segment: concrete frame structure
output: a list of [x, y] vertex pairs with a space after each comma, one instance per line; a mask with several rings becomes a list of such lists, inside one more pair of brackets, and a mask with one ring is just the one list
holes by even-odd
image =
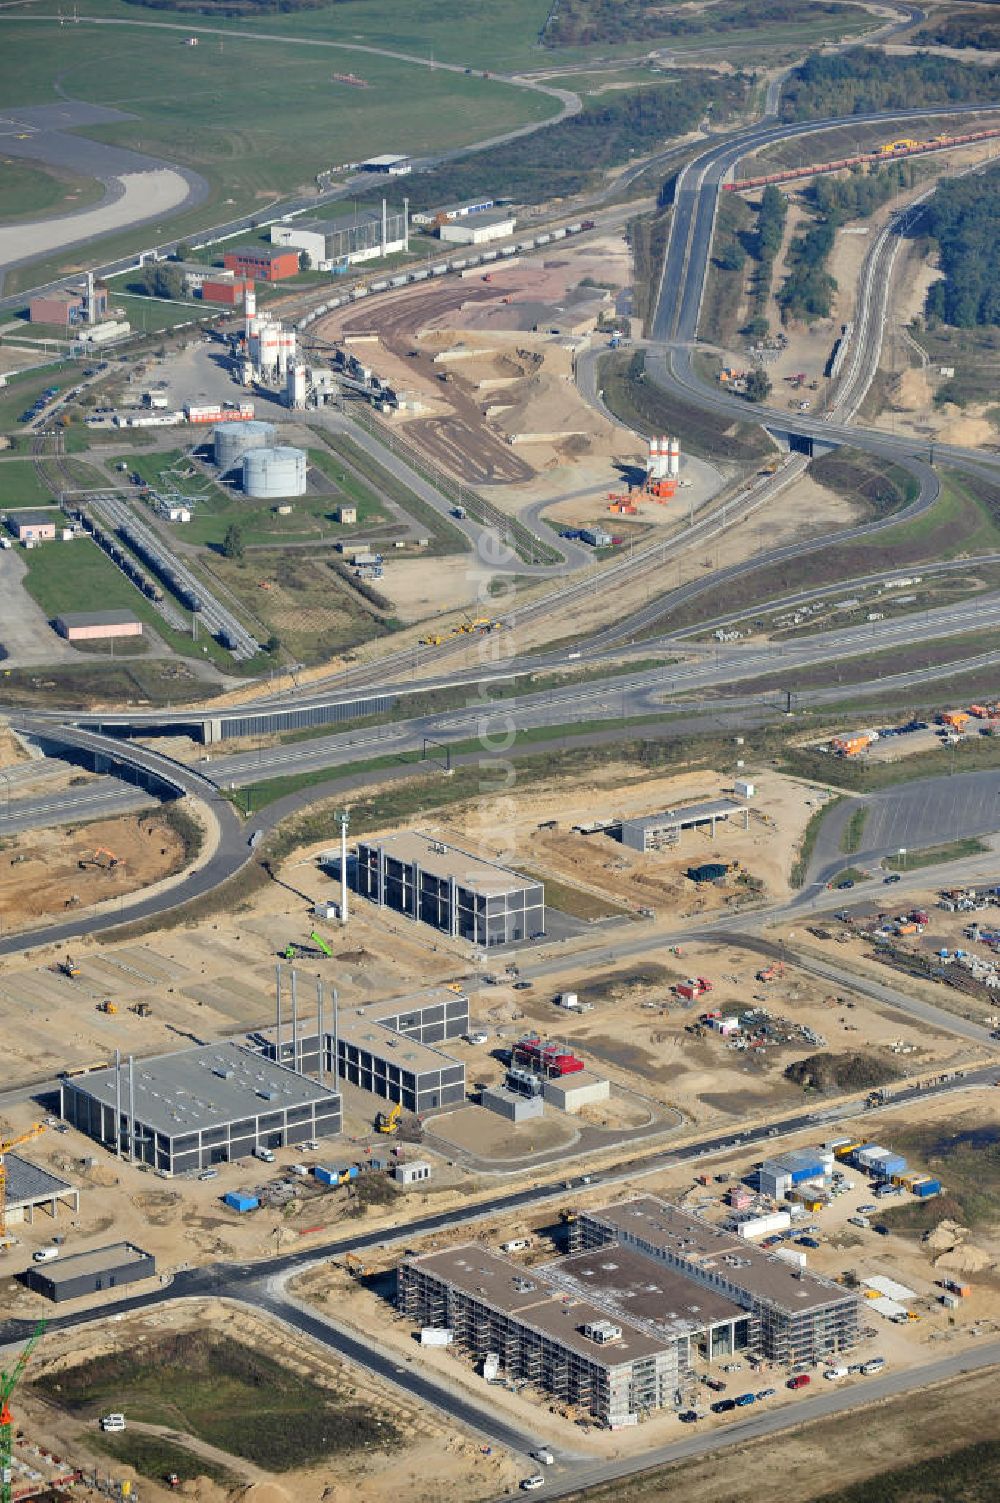
[[544, 887], [523, 875], [415, 830], [358, 843], [355, 879], [358, 892], [380, 905], [426, 923], [438, 930], [485, 948], [518, 942], [545, 931]]
[[50, 1172], [10, 1151], [5, 1155], [6, 1177], [6, 1220], [8, 1225], [33, 1224], [35, 1209], [47, 1209], [52, 1218], [56, 1219], [59, 1202], [64, 1202], [77, 1215], [80, 1205], [80, 1190]]
[[749, 815], [746, 806], [729, 799], [719, 799], [639, 818], [623, 820], [621, 826], [621, 842], [629, 848], [643, 852], [659, 849], [663, 846], [676, 843], [683, 831], [709, 826], [711, 838], [715, 838], [716, 822], [728, 820], [734, 813], [742, 813], [745, 830], [748, 826]]
[[322, 1028], [322, 1060], [319, 1045], [321, 1019], [317, 1016], [299, 1029], [297, 997], [293, 1007], [293, 1024], [277, 1022], [275, 1028], [252, 1034], [250, 1043], [267, 1057], [300, 1074], [334, 1081], [334, 1052], [338, 1062], [337, 1078], [419, 1115], [466, 1102], [465, 1064], [434, 1045], [464, 1036], [469, 1027], [469, 998], [459, 987], [439, 986], [366, 1007], [338, 1013], [332, 1026]]
[[587, 1250], [613, 1246], [638, 1250], [658, 1267], [674, 1268], [702, 1287], [724, 1295], [753, 1316], [755, 1343], [769, 1360], [785, 1363], [824, 1361], [856, 1344], [859, 1336], [861, 1302], [857, 1294], [751, 1246], [735, 1233], [689, 1214], [651, 1195], [582, 1213], [570, 1228], [570, 1246]]
[[58, 1303], [120, 1288], [156, 1275], [155, 1256], [130, 1243], [121, 1243], [58, 1259], [52, 1262], [30, 1265], [21, 1276], [26, 1287]]
[[633, 1424], [650, 1412], [673, 1405], [676, 1390], [690, 1378], [693, 1353], [730, 1353], [750, 1344], [753, 1318], [724, 1295], [702, 1290], [675, 1273], [651, 1268], [646, 1257], [617, 1247], [611, 1260], [602, 1251], [583, 1253], [530, 1269], [474, 1243], [436, 1253], [405, 1257], [397, 1270], [397, 1301], [404, 1314], [425, 1326], [451, 1329], [457, 1345], [479, 1359], [496, 1353], [508, 1379], [526, 1379], [535, 1389], [554, 1395], [559, 1402], [579, 1406], [613, 1429]]
[[274, 1148], [340, 1134], [342, 1123], [341, 1095], [231, 1041], [197, 1047], [139, 1061], [129, 1060], [126, 1068], [99, 1070], [61, 1083], [61, 1116], [93, 1139], [171, 1176], [248, 1156], [261, 1147]]

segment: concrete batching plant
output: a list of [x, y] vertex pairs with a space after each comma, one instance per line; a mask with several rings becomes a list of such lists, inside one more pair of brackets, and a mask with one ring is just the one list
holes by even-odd
[[296, 350], [296, 334], [294, 328], [285, 328], [280, 321], [267, 312], [257, 312], [254, 288], [248, 287], [245, 294], [245, 363], [243, 375], [245, 383], [255, 380], [271, 383], [284, 379], [289, 362], [294, 361]]
[[307, 480], [307, 456], [303, 450], [285, 446], [268, 448], [253, 448], [243, 456], [243, 489], [247, 495], [256, 498], [282, 498], [305, 495]]
[[649, 481], [678, 477], [680, 469], [680, 443], [678, 438], [661, 436], [651, 438], [648, 445], [649, 453], [647, 472]]

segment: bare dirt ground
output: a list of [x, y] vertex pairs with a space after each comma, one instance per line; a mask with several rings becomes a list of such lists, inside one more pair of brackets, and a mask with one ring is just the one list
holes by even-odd
[[28, 760], [28, 755], [19, 739], [6, 727], [0, 724], [0, 767], [8, 768]]
[[[103, 821], [69, 829], [63, 827], [25, 832], [5, 838], [0, 856], [0, 905], [5, 929], [14, 930], [49, 917], [63, 917], [71, 897], [77, 897], [82, 907], [138, 891], [180, 869], [185, 851], [180, 836], [153, 813]], [[112, 853], [118, 864], [112, 865], [110, 856], [104, 853], [95, 861], [95, 853], [103, 849]]]
[[[32, 1365], [40, 1374], [91, 1359], [127, 1340], [139, 1346], [164, 1334], [207, 1327], [280, 1362], [322, 1386], [330, 1386], [391, 1417], [403, 1439], [400, 1448], [385, 1452], [369, 1451], [276, 1475], [221, 1452], [228, 1469], [255, 1482], [232, 1493], [198, 1474], [196, 1441], [189, 1475], [182, 1483], [183, 1496], [197, 1503], [226, 1503], [227, 1498], [246, 1503], [344, 1503], [351, 1497], [362, 1503], [389, 1503], [400, 1496], [421, 1503], [442, 1498], [474, 1499], [511, 1489], [517, 1477], [511, 1460], [495, 1449], [487, 1456], [475, 1440], [446, 1423], [432, 1410], [358, 1368], [344, 1364], [329, 1351], [298, 1339], [292, 1345], [282, 1327], [243, 1308], [217, 1302], [161, 1310], [154, 1314], [132, 1318], [111, 1333], [99, 1326], [69, 1337], [50, 1332]], [[73, 1418], [24, 1384], [19, 1392], [19, 1425], [79, 1465], [94, 1465], [134, 1481], [144, 1499], [162, 1500], [175, 1495], [163, 1482], [139, 1476], [87, 1445], [93, 1422]], [[184, 1445], [184, 1433], [171, 1428], [169, 1436]]]

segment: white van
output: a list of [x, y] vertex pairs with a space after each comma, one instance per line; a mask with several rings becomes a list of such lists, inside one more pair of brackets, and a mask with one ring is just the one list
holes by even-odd
[[126, 1428], [126, 1423], [124, 1413], [116, 1412], [101, 1417], [100, 1424], [102, 1431], [106, 1432], [117, 1433], [124, 1432]]
[[825, 1370], [823, 1374], [824, 1378], [831, 1381], [840, 1379], [849, 1376], [848, 1369], [846, 1366], [835, 1366]]
[[272, 1150], [265, 1147], [257, 1147], [254, 1151], [254, 1155], [259, 1161], [270, 1164], [275, 1162], [275, 1156]]
[[531, 1245], [531, 1238], [514, 1238], [500, 1245], [500, 1250], [505, 1253], [509, 1253], [521, 1251], [528, 1249]]
[[37, 1263], [47, 1262], [58, 1258], [59, 1254], [59, 1248], [55, 1246], [47, 1246], [36, 1251], [33, 1255], [33, 1261]]

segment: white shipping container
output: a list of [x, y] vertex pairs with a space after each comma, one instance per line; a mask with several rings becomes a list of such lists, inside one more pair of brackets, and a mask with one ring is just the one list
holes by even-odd
[[737, 1226], [738, 1235], [745, 1239], [768, 1236], [776, 1232], [787, 1230], [791, 1225], [791, 1214], [787, 1211], [783, 1211], [748, 1219]]
[[779, 1248], [774, 1250], [774, 1255], [782, 1260], [800, 1268], [805, 1268], [807, 1264], [807, 1256], [805, 1252], [796, 1248]]
[[454, 1334], [451, 1329], [431, 1328], [422, 1328], [420, 1338], [421, 1346], [446, 1347], [452, 1344]]

